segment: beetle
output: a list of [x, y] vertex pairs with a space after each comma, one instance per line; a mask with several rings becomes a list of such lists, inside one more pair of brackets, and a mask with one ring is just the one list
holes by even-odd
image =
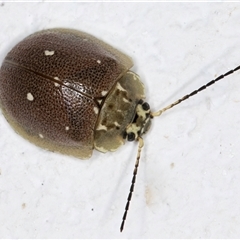
[[86, 33], [67, 29], [51, 29], [34, 33], [16, 45], [7, 55], [2, 64], [0, 76], [0, 100], [3, 113], [15, 130], [32, 142], [42, 147], [84, 159], [91, 157], [92, 152], [94, 148], [102, 152], [113, 151], [124, 143], [124, 137], [131, 141], [135, 138], [130, 130], [124, 132], [130, 122], [135, 118], [134, 110], [137, 106], [139, 100], [144, 98], [144, 88], [137, 75], [129, 70], [133, 64], [130, 58], [107, 44]]
[[144, 86], [138, 75], [130, 70], [133, 65], [131, 58], [104, 42], [86, 33], [71, 29], [59, 29], [55, 28], [39, 31], [27, 37], [17, 44], [7, 55], [2, 64], [0, 71], [0, 104], [3, 114], [15, 131], [31, 142], [43, 148], [83, 159], [90, 158], [94, 148], [101, 152], [115, 151], [127, 141], [138, 141], [139, 145], [132, 182], [120, 229], [123, 230], [133, 191], [143, 142], [142, 136], [147, 132], [150, 127], [152, 118], [159, 116], [164, 112], [208, 87], [228, 75], [240, 69], [240, 66], [222, 75], [196, 90], [157, 112], [152, 112], [149, 105], [145, 100]]

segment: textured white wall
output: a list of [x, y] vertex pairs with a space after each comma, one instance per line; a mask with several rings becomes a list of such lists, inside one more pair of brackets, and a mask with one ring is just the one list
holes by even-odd
[[[238, 72], [219, 83], [154, 120], [151, 130], [145, 137], [145, 146], [143, 151], [134, 194], [124, 231], [120, 234], [119, 229], [129, 187], [138, 144], [129, 143], [114, 153], [104, 154], [95, 152], [91, 160], [83, 161], [43, 150], [29, 143], [16, 134], [0, 113], [0, 238], [171, 238], [199, 238], [240, 237], [240, 153], [239, 149], [240, 135], [240, 73]], [[120, 49], [132, 57], [135, 63], [133, 70], [140, 75], [145, 85], [149, 103], [154, 111], [161, 108], [219, 75], [240, 64], [240, 3], [234, 3], [43, 3], [13, 3], [3, 2], [0, 7], [0, 63], [11, 48], [24, 37], [38, 30], [55, 27], [64, 27], [75, 28], [92, 34]]]

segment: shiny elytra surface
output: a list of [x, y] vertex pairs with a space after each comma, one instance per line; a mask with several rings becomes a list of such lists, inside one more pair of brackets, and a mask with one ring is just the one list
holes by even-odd
[[7, 55], [2, 65], [0, 72], [0, 98], [3, 111], [8, 120], [20, 134], [42, 147], [83, 158], [90, 158], [93, 148], [94, 130], [100, 108], [99, 102], [102, 101], [117, 81], [132, 65], [130, 58], [107, 44], [88, 34], [79, 31], [64, 29], [50, 29], [33, 34], [26, 38], [14, 47]]

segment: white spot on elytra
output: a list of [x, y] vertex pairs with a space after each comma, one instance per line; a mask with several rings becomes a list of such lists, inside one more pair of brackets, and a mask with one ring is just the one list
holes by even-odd
[[101, 60], [97, 60], [97, 63], [100, 64], [101, 62]]
[[45, 137], [41, 134], [39, 134], [40, 139], [41, 138], [43, 138]]
[[123, 97], [123, 101], [127, 103], [129, 102], [128, 99], [124, 98]]
[[102, 91], [101, 94], [103, 96], [105, 96], [107, 93], [107, 91]]
[[97, 100], [100, 105], [102, 102], [102, 100]]
[[[54, 81], [54, 85], [57, 87], [61, 86], [60, 85], [59, 83], [55, 82]], [[59, 81], [61, 80], [57, 77], [54, 77], [54, 79]]]
[[27, 93], [27, 98], [29, 101], [33, 101], [34, 99], [33, 95], [31, 93]]
[[50, 56], [54, 55], [54, 51], [45, 50], [44, 52], [46, 56]]
[[99, 109], [97, 107], [94, 107], [93, 109], [96, 115], [97, 113], [98, 115]]
[[69, 130], [69, 126], [66, 126], [65, 129], [67, 132]]

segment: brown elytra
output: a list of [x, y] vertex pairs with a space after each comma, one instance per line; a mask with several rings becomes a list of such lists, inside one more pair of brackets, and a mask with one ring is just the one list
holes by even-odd
[[8, 54], [4, 60], [0, 72], [0, 102], [4, 115], [16, 131], [32, 142], [44, 148], [75, 156], [83, 159], [91, 156], [93, 148], [103, 152], [116, 150], [125, 141], [124, 134], [127, 127], [135, 117], [135, 111], [138, 101], [144, 97], [144, 88], [137, 75], [129, 71], [133, 64], [129, 57], [102, 41], [86, 33], [74, 30], [64, 29], [49, 29], [32, 34], [16, 45]]

